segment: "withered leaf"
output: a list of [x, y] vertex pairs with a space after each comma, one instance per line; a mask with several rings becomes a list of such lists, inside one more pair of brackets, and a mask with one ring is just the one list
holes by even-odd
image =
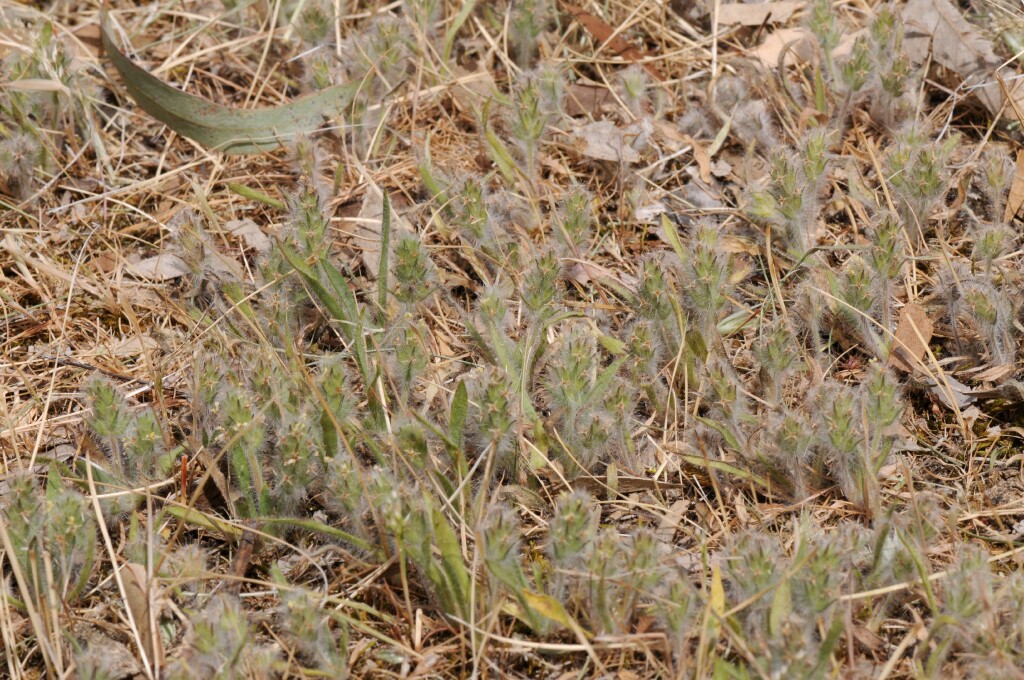
[[[1004, 98], [995, 74], [1002, 61], [995, 53], [991, 42], [963, 16], [962, 12], [949, 0], [910, 0], [902, 11], [907, 24], [907, 37], [904, 43], [907, 54], [917, 63], [923, 63], [928, 56], [929, 46], [934, 61], [957, 74], [994, 116], [1003, 108]], [[1007, 83], [1014, 82], [1014, 72], [1004, 69], [1000, 74]], [[1014, 94], [1019, 103], [1024, 99], [1021, 94]], [[1012, 107], [1007, 107], [1007, 114], [1013, 115]]]
[[1004, 222], [1008, 222], [1016, 216], [1024, 202], [1024, 149], [1018, 151], [1017, 156], [1015, 170], [1012, 180], [1003, 218]]
[[755, 27], [768, 23], [786, 23], [797, 10], [804, 6], [805, 2], [790, 0], [781, 0], [774, 2], [767, 2], [758, 4], [746, 3], [722, 3], [718, 10], [717, 18], [720, 25], [737, 25]]
[[922, 359], [927, 351], [927, 344], [931, 339], [933, 331], [933, 323], [922, 306], [916, 303], [911, 302], [904, 305], [900, 311], [900, 316], [894, 336], [893, 348], [889, 356], [889, 365], [908, 373], [914, 373], [921, 364]]
[[[578, 7], [570, 5], [565, 5], [565, 9], [576, 18], [598, 43], [612, 51], [616, 56], [620, 56], [627, 61], [636, 62], [642, 61], [645, 57], [643, 53], [620, 35], [607, 23], [598, 17]], [[643, 67], [648, 73], [659, 81], [665, 81], [665, 77], [650, 63], [644, 63]]]
[[145, 567], [136, 563], [126, 563], [121, 570], [121, 576], [123, 580], [128, 607], [140, 637], [140, 641], [150, 666], [159, 667], [163, 659], [163, 647], [160, 634], [155, 624], [159, 614], [158, 607], [155, 603], [155, 593]]
[[625, 128], [618, 128], [612, 120], [602, 120], [578, 127], [574, 132], [577, 150], [584, 156], [597, 160], [621, 162], [628, 164], [638, 162], [640, 158], [640, 154], [630, 143], [641, 131], [636, 124]]

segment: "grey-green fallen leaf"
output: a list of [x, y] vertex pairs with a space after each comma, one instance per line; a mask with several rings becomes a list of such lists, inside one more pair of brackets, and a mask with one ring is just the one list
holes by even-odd
[[222, 105], [177, 89], [158, 79], [134, 63], [115, 45], [109, 29], [107, 10], [105, 4], [101, 12], [101, 38], [104, 49], [123, 80], [126, 90], [140, 108], [178, 133], [208, 147], [230, 154], [256, 153], [273, 149], [296, 135], [313, 132], [322, 125], [325, 119], [341, 114], [349, 104], [359, 84], [336, 85], [280, 106], [260, 109], [240, 109]]

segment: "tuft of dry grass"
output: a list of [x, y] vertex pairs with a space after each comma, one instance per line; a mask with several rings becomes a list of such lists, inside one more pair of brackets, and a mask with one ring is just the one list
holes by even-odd
[[[903, 59], [903, 19], [888, 4], [813, 1], [750, 26], [725, 22], [726, 3], [530, 2], [265, 0], [110, 7], [134, 60], [173, 86], [237, 108], [272, 106], [335, 83], [360, 82], [346, 116], [266, 154], [225, 157], [154, 121], [134, 104], [99, 49], [99, 6], [70, 0], [43, 7], [0, 0], [0, 315], [4, 329], [0, 358], [0, 630], [5, 674], [21, 677], [956, 677], [1021, 674], [1023, 518], [1020, 443], [1020, 305], [1018, 121], [991, 113], [942, 63], [928, 71]], [[1005, 2], [978, 20], [975, 37], [1014, 50], [1020, 19]], [[810, 38], [770, 52], [766, 38]]]

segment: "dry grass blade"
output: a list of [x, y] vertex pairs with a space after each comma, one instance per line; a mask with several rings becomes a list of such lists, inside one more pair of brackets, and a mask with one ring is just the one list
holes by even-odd
[[163, 665], [164, 650], [160, 633], [157, 623], [160, 617], [159, 607], [154, 606], [157, 595], [152, 581], [149, 577], [145, 566], [135, 563], [127, 563], [121, 567], [127, 598], [127, 606], [132, 610], [132, 616], [140, 627], [141, 643], [148, 659], [152, 659], [157, 668]]

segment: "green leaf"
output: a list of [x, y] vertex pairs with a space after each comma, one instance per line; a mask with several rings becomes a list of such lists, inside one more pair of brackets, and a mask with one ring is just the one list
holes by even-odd
[[587, 397], [588, 403], [595, 403], [604, 397], [612, 382], [627, 359], [627, 357], [621, 357], [600, 372]]
[[830, 626], [829, 631], [822, 642], [819, 648], [819, 656], [817, 664], [808, 677], [817, 677], [826, 667], [833, 654], [841, 635], [845, 629], [844, 620], [842, 616], [837, 616]]
[[452, 211], [451, 206], [448, 205], [449, 199], [446, 193], [432, 173], [432, 161], [430, 153], [430, 141], [432, 132], [428, 131], [425, 138], [423, 148], [423, 161], [417, 165], [424, 185], [430, 193], [431, 198], [445, 210], [446, 214], [450, 215]]
[[722, 435], [729, 447], [738, 452], [742, 452], [743, 448], [740, 444], [734, 433], [727, 428], [724, 424], [705, 417], [698, 417], [699, 421], [712, 428]]
[[610, 353], [615, 356], [621, 356], [626, 353], [627, 347], [626, 343], [610, 335], [599, 332], [597, 338], [600, 344]]
[[682, 263], [687, 262], [688, 258], [687, 252], [683, 245], [675, 225], [665, 212], [661, 214], [661, 225], [665, 236]]
[[446, 591], [450, 599], [448, 604], [451, 612], [468, 619], [469, 609], [469, 596], [471, 585], [470, 577], [464, 561], [458, 537], [441, 511], [434, 507], [430, 508], [434, 546], [440, 554], [441, 562], [440, 569], [433, 568], [433, 561], [428, 570], [439, 589]]
[[375, 554], [379, 554], [379, 547], [372, 545], [363, 539], [344, 531], [312, 519], [269, 517], [259, 517], [259, 521], [268, 526], [280, 525], [292, 527], [309, 531], [340, 540], [368, 552]]
[[488, 100], [484, 105], [481, 117], [483, 122], [485, 137], [492, 158], [495, 162], [505, 180], [510, 186], [514, 185], [516, 177], [516, 164], [511, 154], [497, 135], [490, 124], [489, 113], [491, 100]]
[[223, 284], [222, 291], [225, 296], [232, 304], [237, 311], [247, 320], [254, 325], [258, 323], [255, 310], [254, 310], [240, 284], [234, 280]]
[[254, 451], [249, 450], [246, 446], [237, 443], [229, 450], [228, 459], [231, 471], [236, 480], [241, 493], [237, 507], [239, 516], [246, 518], [252, 518], [258, 514], [263, 487], [262, 468]]
[[253, 188], [237, 183], [229, 182], [226, 186], [231, 191], [242, 197], [257, 201], [278, 209], [282, 210], [286, 208], [285, 203]]
[[477, 0], [470, 0], [464, 3], [462, 7], [452, 22], [444, 37], [442, 63], [450, 63], [450, 59], [454, 41], [458, 32], [469, 17], [477, 3]]
[[277, 107], [258, 109], [239, 109], [222, 105], [177, 89], [158, 79], [131, 61], [116, 45], [110, 33], [105, 3], [101, 12], [101, 40], [106, 53], [122, 78], [127, 92], [141, 109], [178, 133], [208, 147], [232, 154], [256, 153], [273, 149], [297, 135], [313, 132], [322, 125], [325, 119], [343, 113], [358, 88], [358, 83], [337, 85]]
[[387, 316], [388, 286], [388, 264], [391, 235], [391, 205], [387, 191], [382, 189], [383, 201], [381, 224], [381, 250], [378, 269], [378, 301], [382, 315], [382, 320], [386, 320]]
[[184, 522], [220, 533], [232, 541], [240, 540], [244, 531], [239, 527], [221, 520], [211, 515], [206, 514], [194, 508], [175, 505], [166, 505], [164, 512]]
[[[707, 469], [709, 468], [718, 472], [755, 484], [765, 490], [770, 492], [771, 488], [770, 483], [763, 477], [720, 460], [714, 460], [695, 455], [683, 454], [679, 454], [679, 458], [684, 462], [695, 467]], [[707, 422], [708, 425], [714, 427], [713, 423]], [[706, 419], [700, 418], [701, 422]]]
[[769, 619], [768, 623], [769, 631], [772, 635], [781, 635], [782, 627], [789, 616], [792, 612], [792, 597], [790, 579], [788, 575], [784, 575], [781, 581], [775, 591], [769, 614]]
[[[464, 382], [460, 380], [452, 399], [448, 435], [444, 437], [447, 452], [454, 468], [454, 486], [461, 485], [469, 473], [469, 466], [466, 458], [464, 440], [464, 433], [469, 401], [467, 389]], [[462, 487], [461, 495], [465, 503], [469, 501], [471, 490], [470, 484]]]
[[468, 410], [468, 391], [465, 385], [464, 381], [460, 381], [456, 388], [451, 404], [451, 410], [449, 424], [449, 436], [453, 444], [460, 448], [463, 446], [465, 424]]
[[375, 375], [371, 369], [362, 328], [362, 321], [356, 300], [342, 274], [331, 263], [320, 261], [318, 267], [331, 285], [331, 289], [324, 285], [316, 272], [289, 246], [283, 243], [278, 243], [279, 251], [288, 263], [298, 272], [309, 289], [324, 306], [338, 326], [343, 336], [352, 345], [356, 362], [368, 389], [373, 383]]
[[740, 310], [717, 322], [717, 329], [723, 338], [729, 337], [740, 330], [756, 316], [745, 310]]
[[545, 594], [538, 594], [523, 588], [519, 593], [522, 599], [533, 612], [547, 620], [558, 624], [572, 631], [581, 639], [587, 639], [592, 636], [571, 616], [557, 599]]
[[826, 88], [820, 67], [816, 67], [814, 73], [814, 85], [815, 105], [818, 110], [823, 113], [827, 113]]

